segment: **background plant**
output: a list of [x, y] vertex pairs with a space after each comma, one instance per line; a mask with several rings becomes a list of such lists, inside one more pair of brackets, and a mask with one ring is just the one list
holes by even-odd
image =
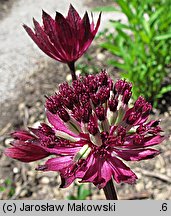
[[6, 192], [7, 197], [10, 198], [14, 195], [15, 191], [15, 188], [13, 183], [11, 179], [10, 178], [6, 178], [3, 184], [0, 184], [0, 193], [4, 192], [5, 194]]
[[89, 189], [86, 189], [84, 184], [80, 184], [80, 185], [75, 184], [75, 186], [76, 190], [77, 190], [75, 195], [73, 194], [70, 195], [66, 198], [69, 200], [87, 200], [85, 199], [91, 195], [91, 191], [89, 187]]
[[105, 33], [105, 42], [100, 45], [119, 58], [120, 59], [113, 58], [108, 61], [108, 64], [112, 65], [122, 70], [121, 76], [134, 83], [133, 94], [135, 100], [141, 93], [148, 101], [152, 102], [154, 106], [157, 106], [158, 99], [162, 97], [163, 94], [171, 90], [171, 85], [164, 85], [165, 77], [168, 77], [170, 60], [171, 60], [171, 1], [169, 0], [129, 0], [131, 1], [123, 0], [115, 0], [114, 2], [118, 4], [119, 8], [113, 7], [108, 7], [98, 8], [98, 10], [107, 11], [119, 11], [127, 17], [127, 23], [122, 23], [119, 21], [110, 20], [111, 26], [115, 29], [114, 33]]

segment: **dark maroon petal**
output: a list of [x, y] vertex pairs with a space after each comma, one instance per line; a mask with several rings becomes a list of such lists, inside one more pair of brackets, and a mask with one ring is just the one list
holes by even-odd
[[43, 42], [37, 38], [36, 34], [33, 32], [31, 28], [26, 25], [23, 25], [24, 28], [28, 34], [37, 45], [40, 49], [48, 55], [53, 58], [54, 57], [50, 54], [48, 49], [44, 43], [45, 42]]
[[25, 143], [21, 141], [19, 142], [15, 142], [14, 146], [10, 148], [5, 149], [5, 152], [4, 152], [6, 156], [19, 160], [23, 162], [31, 162], [42, 159], [48, 156], [50, 154], [47, 152], [41, 147], [37, 145], [35, 145], [31, 143]]
[[118, 100], [114, 98], [113, 98], [109, 100], [108, 103], [108, 104], [110, 111], [116, 112], [118, 104]]
[[33, 20], [35, 28], [35, 32], [31, 31], [33, 30], [24, 24], [23, 26], [28, 34], [41, 50], [49, 56], [54, 59], [61, 62], [69, 64], [69, 63], [74, 62], [85, 52], [90, 45], [95, 35], [100, 24], [100, 14], [95, 30], [94, 28], [94, 24], [92, 21], [91, 27], [87, 12], [82, 20], [78, 13], [71, 4], [66, 18], [58, 12], [56, 14], [55, 20], [48, 14], [44, 10], [42, 14], [43, 23], [42, 27], [34, 18]]
[[32, 29], [25, 25], [23, 25], [24, 28], [28, 34], [41, 50], [45, 53], [52, 58], [57, 60], [60, 61], [61, 61], [61, 60], [52, 44], [50, 42], [48, 38], [43, 31], [43, 30], [40, 26], [37, 21], [33, 20], [35, 25], [35, 29], [36, 33], [33, 32]]
[[14, 139], [18, 139], [24, 141], [30, 140], [31, 139], [35, 139], [35, 135], [34, 137], [32, 134], [31, 135], [29, 131], [23, 130], [20, 130], [16, 131], [12, 133], [11, 134]]
[[52, 43], [53, 43], [56, 50], [57, 53], [58, 51], [58, 54], [62, 61], [66, 61], [64, 60], [68, 57], [67, 56], [61, 45], [60, 40], [59, 42], [59, 37], [58, 33], [56, 29], [56, 24], [55, 20], [52, 19], [51, 16], [44, 11], [42, 11], [42, 17], [44, 26], [44, 30], [49, 37]]
[[70, 26], [66, 20], [63, 16], [63, 15], [57, 12], [56, 13], [56, 18], [55, 16], [56, 26], [56, 31], [58, 32], [59, 40], [63, 49], [67, 55], [67, 58], [68, 62], [71, 62], [75, 60], [74, 57], [75, 59], [77, 44], [76, 37], [74, 35]]
[[119, 150], [115, 149], [114, 151], [117, 155], [118, 156], [123, 159], [127, 161], [138, 161], [148, 159], [150, 159], [154, 157], [160, 153], [160, 151], [152, 149], [146, 149], [142, 150], [144, 149], [138, 150]]
[[88, 157], [90, 158], [87, 158], [86, 170], [85, 171], [84, 169], [85, 173], [83, 177], [81, 182], [91, 182], [97, 177], [98, 171], [98, 163], [97, 165], [96, 160], [94, 156], [93, 155], [93, 154]]
[[86, 12], [80, 24], [79, 40], [79, 45], [81, 53], [82, 53], [86, 52], [84, 51], [87, 50], [91, 43], [93, 39], [93, 38], [90, 28], [90, 23], [88, 15], [88, 13]]
[[66, 109], [62, 108], [60, 108], [59, 110], [58, 108], [57, 114], [58, 112], [58, 116], [65, 122], [68, 122], [70, 119], [70, 115], [68, 113]]
[[60, 170], [60, 173], [62, 182], [60, 186], [60, 188], [65, 188], [69, 186], [76, 178], [82, 178], [84, 175], [85, 174], [84, 170], [85, 166], [84, 168], [84, 163], [80, 162], [81, 163], [77, 162], [80, 164], [77, 164], [71, 163], [66, 169]]
[[[87, 162], [86, 167], [83, 168], [84, 173], [85, 173], [83, 177], [82, 178], [81, 182], [91, 182], [100, 189], [104, 187], [111, 178], [112, 176], [112, 171], [110, 166], [106, 160], [106, 158], [99, 157], [95, 157], [93, 154], [88, 158], [87, 157]], [[80, 171], [81, 173], [81, 170]]]
[[126, 89], [123, 95], [123, 96], [122, 100], [124, 104], [128, 104], [129, 101], [132, 95], [132, 91], [131, 93], [128, 89]]
[[61, 183], [60, 188], [66, 188], [70, 186], [74, 181], [76, 178], [74, 175], [66, 176], [68, 177], [64, 176], [61, 175]]
[[152, 120], [146, 124], [146, 126], [151, 127], [157, 127], [159, 125], [160, 121], [161, 120]]
[[35, 32], [37, 37], [40, 41], [40, 42], [44, 44], [48, 50], [48, 51], [53, 57], [54, 58], [57, 60], [60, 60], [61, 61], [60, 57], [61, 57], [57, 50], [50, 41], [48, 36], [44, 31], [44, 30], [40, 25], [34, 18], [33, 21], [35, 28]]
[[103, 13], [100, 12], [96, 26], [94, 31], [92, 32], [94, 36], [95, 36], [97, 32], [100, 25], [101, 19], [101, 14]]
[[79, 38], [80, 32], [80, 28], [81, 18], [78, 13], [72, 5], [70, 3], [70, 7], [68, 12], [68, 16], [66, 17], [66, 21], [67, 21], [70, 27], [74, 37], [73, 42], [73, 51], [72, 53], [73, 57], [72, 55], [73, 60], [77, 60], [80, 56]]
[[137, 177], [132, 170], [128, 167], [120, 160], [115, 157], [111, 157], [111, 155], [108, 159], [108, 163], [110, 164], [112, 170], [113, 176], [113, 177], [117, 183], [119, 183], [123, 182], [131, 184], [135, 183], [135, 182], [137, 178]]
[[71, 25], [73, 29], [78, 30], [79, 30], [79, 23], [81, 22], [81, 18], [78, 13], [72, 5], [71, 3], [70, 5], [70, 9], [69, 7], [68, 15], [66, 19], [70, 25]]
[[[61, 183], [60, 188], [65, 188], [71, 185], [76, 178], [82, 179], [85, 173], [86, 172], [82, 171], [81, 166], [80, 164], [78, 168], [75, 172], [67, 173], [65, 176], [65, 168], [63, 172], [63, 169], [61, 173], [60, 171], [61, 176], [62, 184]], [[71, 165], [70, 169], [71, 171], [71, 167], [72, 167]]]
[[103, 179], [103, 181], [101, 181], [101, 183], [97, 185], [99, 189], [104, 188], [109, 180], [112, 178], [112, 170], [110, 166], [107, 161], [104, 161], [104, 162], [101, 167], [101, 179]]
[[95, 186], [97, 186], [99, 189], [104, 188], [107, 183], [112, 177], [112, 170], [110, 166], [106, 160], [104, 159], [106, 158], [97, 158], [97, 161], [96, 161], [98, 165], [98, 173], [96, 177], [93, 182]]

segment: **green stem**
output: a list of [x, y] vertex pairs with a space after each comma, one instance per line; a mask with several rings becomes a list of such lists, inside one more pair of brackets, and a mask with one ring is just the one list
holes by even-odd
[[72, 78], [72, 82], [74, 80], [77, 80], [76, 74], [75, 71], [76, 73], [75, 66], [75, 62], [71, 62], [67, 64], [69, 65], [68, 66], [70, 70]]
[[107, 200], [118, 200], [116, 191], [114, 185], [112, 178], [106, 185], [103, 189]]

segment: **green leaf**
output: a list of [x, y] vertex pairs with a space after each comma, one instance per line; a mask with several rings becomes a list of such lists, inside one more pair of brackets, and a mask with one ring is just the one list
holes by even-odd
[[8, 178], [5, 180], [5, 184], [9, 186], [10, 185], [12, 184], [12, 180]]
[[100, 44], [100, 46], [106, 49], [112, 53], [113, 54], [119, 56], [121, 56], [121, 53], [119, 47], [116, 46], [112, 44], [105, 42], [107, 43], [104, 43]]
[[154, 40], [158, 41], [159, 40], [165, 40], [171, 38], [171, 33], [167, 33], [169, 34], [165, 34], [154, 37]]
[[161, 98], [163, 95], [164, 94], [171, 91], [171, 85], [170, 85], [163, 87], [160, 91], [158, 95], [157, 93], [157, 98]]
[[15, 188], [13, 187], [11, 187], [9, 192], [8, 195], [10, 197], [12, 197], [15, 193]]
[[66, 198], [69, 200], [77, 200], [77, 198], [75, 196], [71, 195]]
[[84, 188], [84, 185], [80, 185], [78, 188], [78, 199], [81, 200], [85, 200], [87, 197], [88, 196], [91, 194], [91, 191]]
[[141, 37], [142, 41], [146, 43], [150, 43], [150, 39], [146, 33], [144, 32], [146, 31], [140, 31], [139, 34]]
[[3, 192], [7, 189], [5, 187], [1, 186], [0, 187], [0, 192]]
[[122, 36], [127, 42], [127, 40], [130, 41], [131, 40], [130, 37], [125, 31], [118, 28], [116, 29], [119, 35], [120, 36]]
[[111, 26], [115, 27], [113, 28], [123, 29], [127, 29], [131, 30], [131, 27], [118, 21], [112, 20], [110, 20]]
[[93, 8], [93, 11], [97, 12], [95, 11], [100, 12], [98, 11], [102, 12], [100, 11], [105, 12], [115, 12], [119, 10], [117, 9], [113, 6], [102, 6], [104, 7], [99, 7]]
[[149, 38], [151, 34], [150, 29], [149, 23], [144, 19], [143, 18], [142, 22], [145, 32], [148, 34]]
[[119, 0], [115, 1], [117, 2], [122, 10], [122, 12], [129, 18], [127, 19], [132, 19], [133, 17], [133, 13], [130, 7], [128, 2], [124, 0]]
[[127, 65], [122, 63], [119, 63], [118, 61], [112, 59], [108, 60], [107, 64], [108, 63], [110, 65], [112, 65], [120, 69], [127, 71], [128, 69]]
[[152, 25], [154, 21], [158, 19], [160, 15], [163, 11], [163, 7], [160, 8], [151, 15], [149, 20], [149, 24]]

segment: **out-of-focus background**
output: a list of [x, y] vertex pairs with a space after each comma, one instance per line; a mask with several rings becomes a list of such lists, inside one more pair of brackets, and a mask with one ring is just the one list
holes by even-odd
[[[142, 1], [108, 0], [85, 0], [81, 1], [77, 0], [40, 0], [0, 0], [0, 120], [0, 199], [81, 199], [79, 192], [83, 194], [82, 198], [93, 199], [104, 199], [103, 191], [98, 191], [93, 185], [85, 184], [84, 188], [76, 183], [67, 189], [59, 189], [60, 181], [58, 174], [53, 172], [43, 173], [34, 170], [38, 163], [24, 164], [8, 158], [3, 155], [3, 149], [9, 146], [10, 138], [9, 133], [16, 129], [36, 126], [40, 122], [45, 120], [44, 109], [45, 95], [52, 95], [57, 88], [58, 84], [69, 78], [68, 67], [51, 59], [38, 49], [38, 48], [28, 36], [22, 27], [23, 22], [32, 27], [32, 16], [41, 22], [41, 10], [43, 9], [48, 12], [51, 16], [55, 17], [55, 11], [58, 11], [66, 15], [71, 2], [82, 16], [86, 9], [89, 13], [92, 9], [96, 20], [100, 10], [103, 10], [101, 25], [99, 33], [86, 54], [76, 63], [77, 70], [83, 74], [90, 73], [96, 73], [105, 68], [116, 79], [121, 77], [132, 81], [137, 87], [134, 89], [133, 96], [135, 100], [140, 93], [155, 106], [152, 114], [152, 118], [157, 118], [162, 120], [162, 126], [165, 133], [169, 135], [171, 131], [171, 60], [171, 0], [159, 0]], [[116, 186], [120, 199], [171, 199], [171, 141], [169, 138], [159, 147], [162, 152], [158, 157], [152, 160], [143, 162], [130, 163], [130, 165], [139, 177], [137, 184], [131, 186], [123, 184]]]

